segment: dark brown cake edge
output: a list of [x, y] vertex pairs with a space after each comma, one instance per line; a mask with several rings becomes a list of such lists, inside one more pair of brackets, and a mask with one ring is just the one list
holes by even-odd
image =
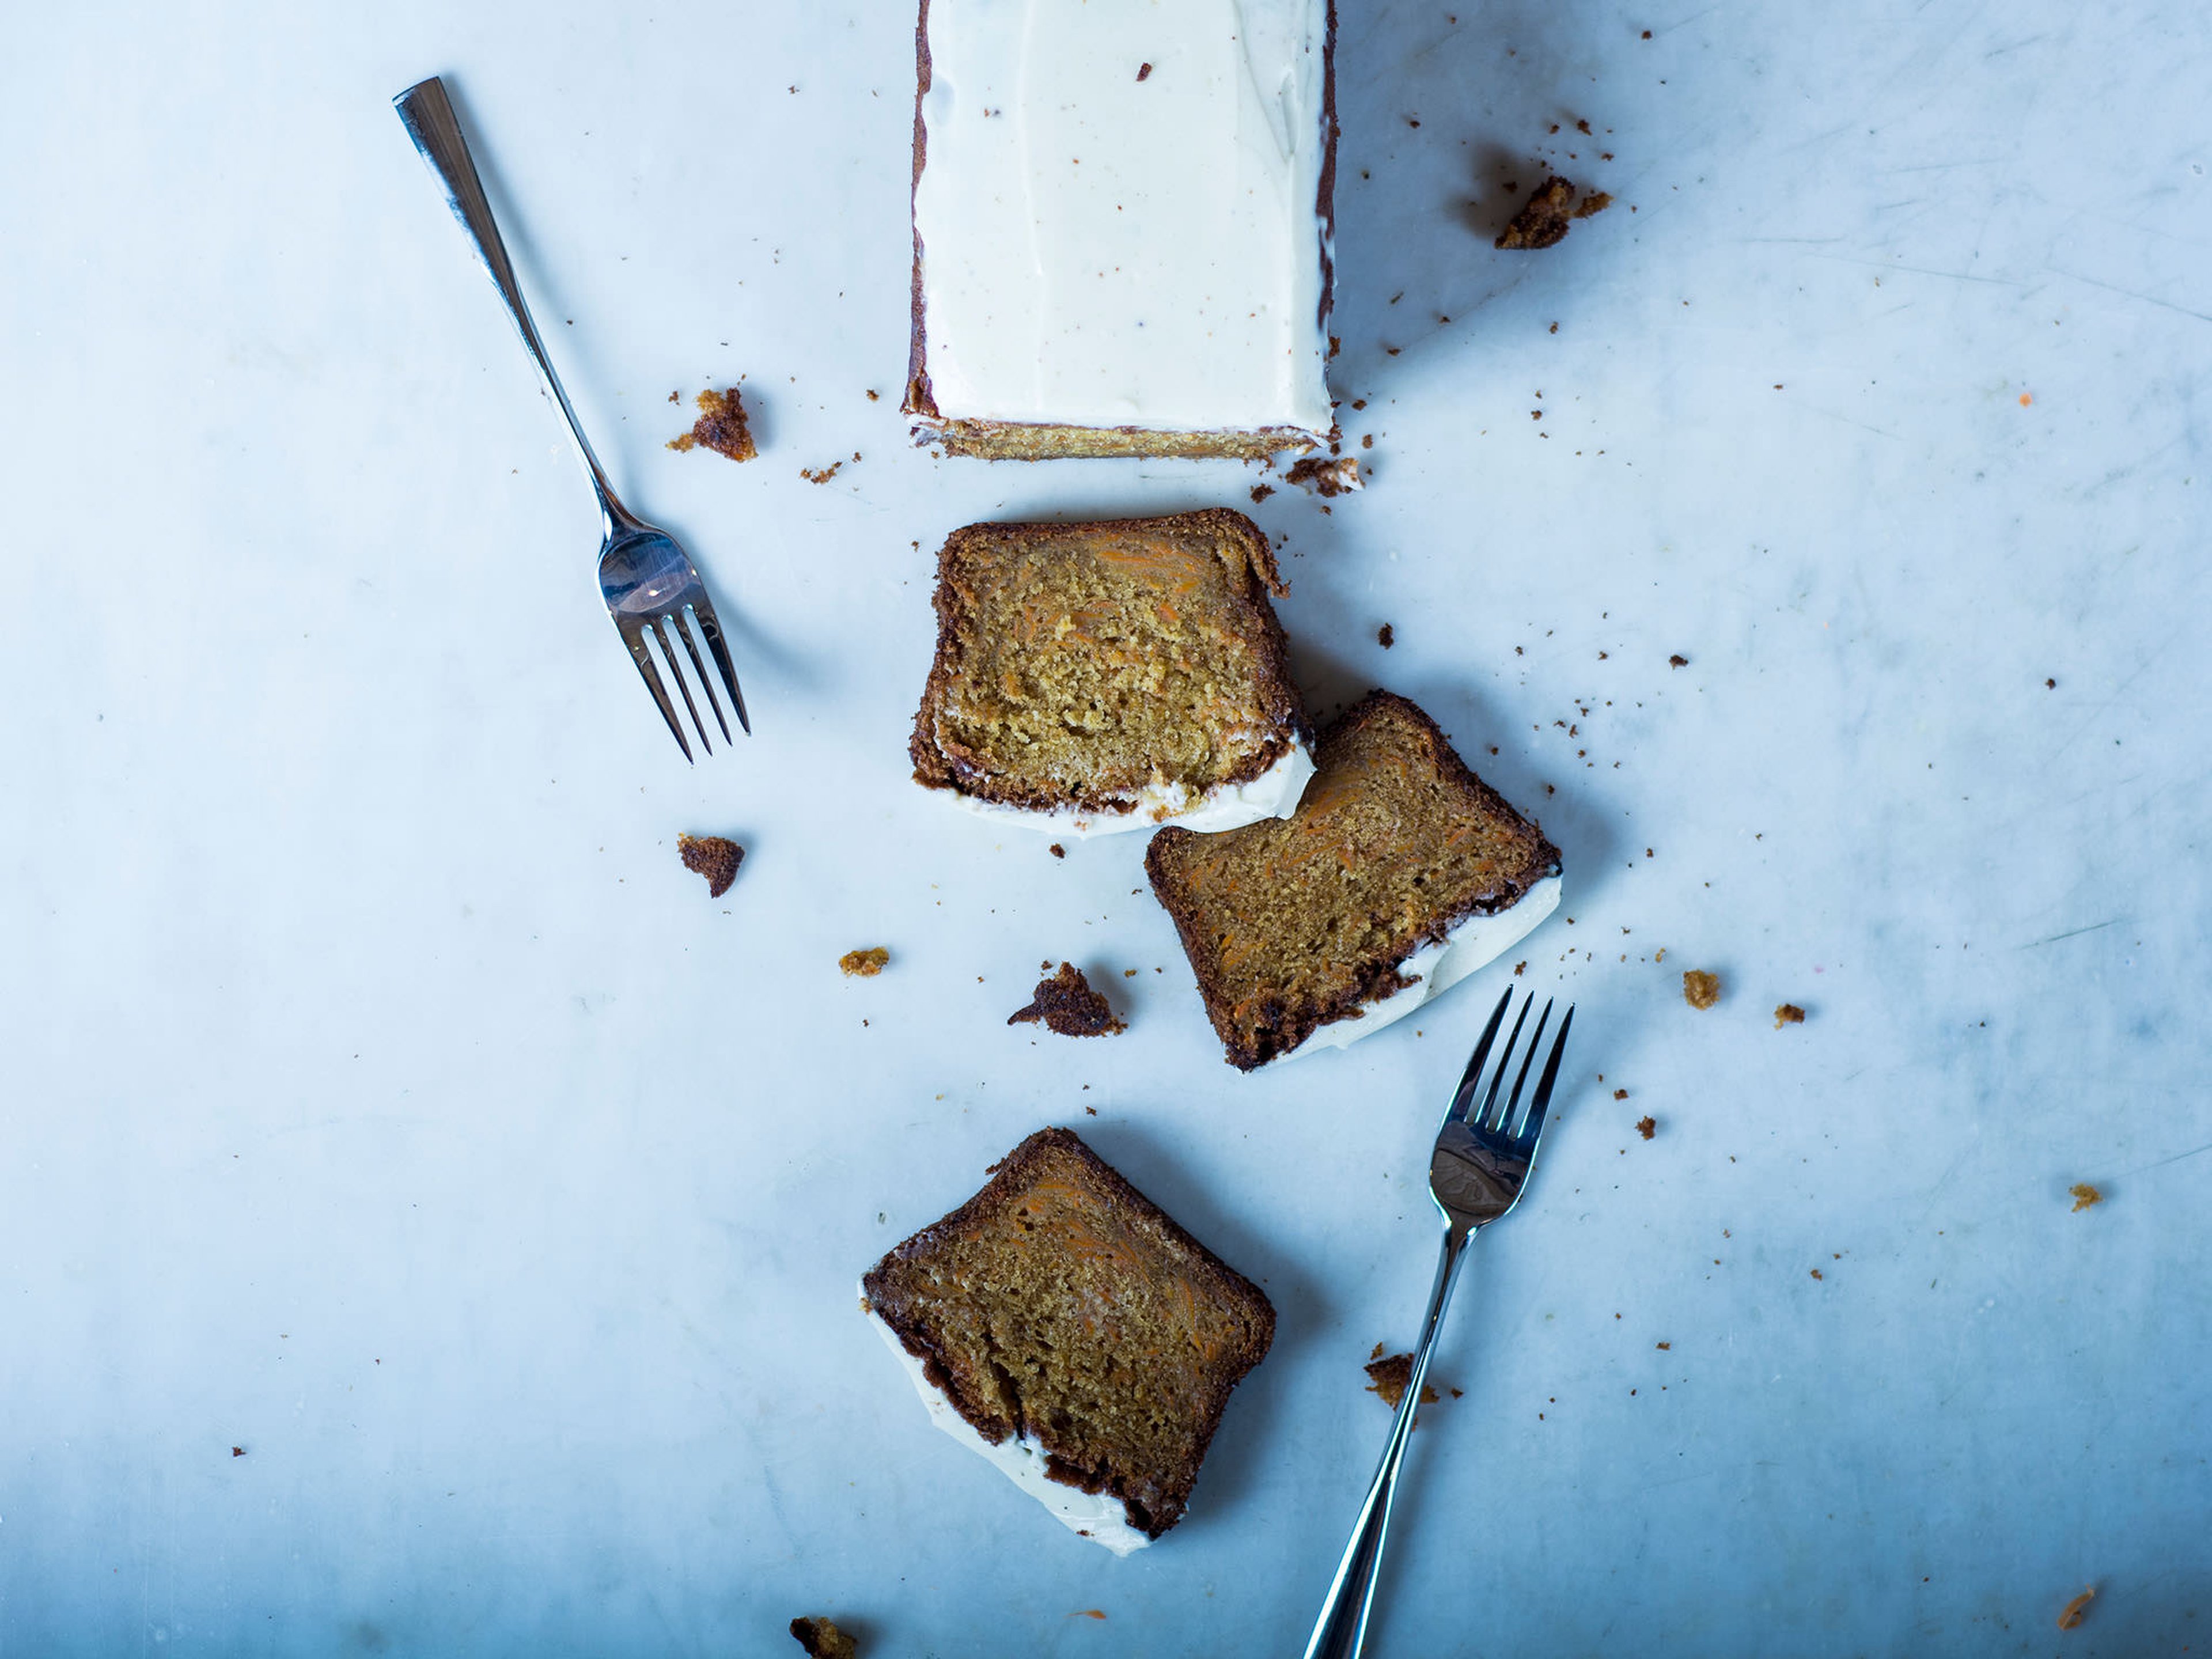
[[[1168, 1240], [1189, 1250], [1194, 1271], [1212, 1291], [1254, 1312], [1260, 1333], [1249, 1354], [1231, 1355], [1231, 1370], [1204, 1399], [1199, 1443], [1186, 1468], [1176, 1471], [1173, 1513], [1141, 1520], [1125, 1493], [1117, 1491], [1132, 1525], [1156, 1540], [1180, 1521], [1204, 1460], [1235, 1387], [1260, 1363], [1272, 1346], [1277, 1316], [1266, 1293], [1208, 1249], [1095, 1152], [1073, 1130], [1052, 1125], [1031, 1133], [994, 1167], [990, 1178], [969, 1200], [889, 1250], [861, 1279], [870, 1312], [883, 1321], [958, 1414], [990, 1443], [999, 1444], [1021, 1427], [971, 1411], [955, 1392], [950, 1371], [925, 1334], [884, 1304], [881, 1276], [894, 1261], [922, 1255], [942, 1236], [982, 1220], [1009, 1200], [1053, 1150], [1066, 1151], [1084, 1164], [1113, 1202], [1145, 1218]], [[1038, 1441], [1050, 1455], [1054, 1449], [1042, 1433]]]
[[933, 606], [938, 619], [938, 641], [908, 747], [916, 782], [1014, 809], [1042, 812], [1060, 810], [1118, 817], [1135, 811], [1129, 802], [1025, 793], [965, 772], [938, 744], [934, 727], [958, 660], [960, 629], [967, 619], [951, 581], [958, 557], [975, 543], [1008, 540], [1037, 542], [1073, 531], [1129, 532], [1171, 524], [1220, 534], [1243, 544], [1249, 580], [1240, 599], [1259, 634], [1261, 676], [1268, 699], [1267, 718], [1271, 727], [1287, 727], [1293, 736], [1275, 738], [1222, 781], [1221, 788], [1251, 782], [1280, 761], [1295, 740], [1312, 746], [1315, 730], [1289, 669], [1287, 641], [1269, 598], [1288, 592], [1267, 537], [1248, 516], [1231, 508], [1212, 507], [1151, 518], [1056, 523], [1037, 521], [982, 522], [951, 532], [939, 550]]
[[[1175, 854], [1195, 833], [1170, 823], [1148, 842], [1145, 867], [1155, 897], [1170, 914], [1197, 981], [1203, 1005], [1231, 1065], [1249, 1073], [1299, 1047], [1322, 1026], [1348, 1016], [1359, 1005], [1404, 987], [1395, 963], [1365, 963], [1351, 989], [1330, 1002], [1302, 1008], [1279, 1002], [1268, 1011], [1285, 1040], [1247, 1042], [1231, 1022], [1230, 1005], [1194, 895], [1182, 884]], [[1446, 912], [1431, 926], [1424, 942], [1435, 943], [1469, 915], [1498, 914], [1521, 901], [1537, 881], [1562, 872], [1561, 856], [1534, 821], [1522, 815], [1468, 768], [1434, 720], [1410, 699], [1380, 689], [1371, 690], [1330, 725], [1319, 739], [1322, 747], [1384, 706], [1395, 706], [1414, 719], [1447, 781], [1486, 811], [1502, 811], [1527, 828], [1534, 844], [1521, 872], [1507, 878], [1509, 896], [1487, 902], [1479, 899]]]
[[[992, 459], [1089, 459], [1124, 456], [1263, 459], [1286, 449], [1317, 447], [1335, 436], [1285, 427], [1196, 434], [1165, 432], [1132, 427], [1094, 428], [971, 420], [945, 421], [937, 407], [927, 370], [926, 313], [923, 296], [923, 246], [915, 208], [927, 149], [923, 104], [933, 82], [933, 66], [928, 44], [929, 0], [917, 0], [916, 78], [909, 199], [912, 259], [910, 273], [909, 360], [901, 410], [915, 422], [913, 438], [917, 446], [938, 441], [951, 454]], [[1334, 64], [1337, 32], [1336, 0], [1327, 0], [1325, 13], [1322, 114], [1323, 153], [1316, 195], [1322, 279], [1316, 325], [1324, 342], [1324, 387], [1327, 384], [1328, 327], [1334, 304], [1334, 186], [1339, 135]]]

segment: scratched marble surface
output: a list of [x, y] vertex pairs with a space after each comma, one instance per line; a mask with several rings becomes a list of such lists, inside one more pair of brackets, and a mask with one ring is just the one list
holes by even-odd
[[[780, 1654], [791, 1615], [830, 1612], [889, 1655], [1296, 1652], [1387, 1425], [1360, 1364], [1409, 1332], [1431, 1270], [1424, 1139], [1503, 967], [1369, 1044], [1249, 1079], [1222, 1066], [1133, 839], [1047, 851], [943, 809], [908, 782], [902, 743], [930, 648], [929, 555], [948, 528], [983, 517], [1243, 503], [1256, 475], [1231, 466], [963, 464], [908, 448], [895, 408], [904, 356], [910, 17], [904, 3], [289, 7], [246, 0], [213, 12], [92, 3], [15, 16], [0, 106], [0, 420], [11, 603], [1, 615], [0, 1654]], [[1339, 395], [1372, 487], [1331, 512], [1291, 488], [1251, 510], [1284, 544], [1298, 674], [1323, 709], [1373, 683], [1417, 696], [1565, 851], [1567, 902], [1527, 947], [1524, 982], [1579, 1006], [1569, 1092], [1525, 1210], [1482, 1243], [1437, 1362], [1451, 1396], [1424, 1419], [1375, 1638], [1380, 1654], [2156, 1654], [2212, 1643], [2207, 794], [2212, 40], [2189, 4], [1343, 3]], [[854, 1307], [856, 1273], [1040, 1123], [1067, 1122], [1272, 1295], [1279, 1340], [1233, 1403], [1184, 1527], [1127, 1562], [1077, 1540], [933, 1430]], [[595, 609], [590, 504], [548, 410], [386, 102], [430, 71], [452, 77], [569, 387], [629, 496], [691, 542], [731, 623], [758, 735], [686, 770]], [[1133, 1030], [1080, 1047], [1003, 1025], [1048, 955], [1103, 976]], [[1497, 254], [1488, 239], [1547, 164], [1616, 199], [1548, 254]], [[764, 453], [746, 467], [664, 450], [691, 392], [744, 375]], [[677, 865], [678, 831], [735, 833], [750, 854], [723, 902]], [[847, 981], [836, 957], [878, 943], [889, 971]], [[1685, 1006], [1685, 968], [1721, 975], [1717, 1008]]]

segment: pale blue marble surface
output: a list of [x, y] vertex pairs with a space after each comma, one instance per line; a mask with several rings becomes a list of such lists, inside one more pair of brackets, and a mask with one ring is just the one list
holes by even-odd
[[[12, 602], [1, 614], [0, 1654], [784, 1654], [793, 1613], [849, 1618], [880, 1655], [1294, 1653], [1387, 1425], [1358, 1367], [1411, 1326], [1431, 1268], [1419, 1159], [1497, 972], [1371, 1044], [1248, 1080], [1221, 1065], [1132, 839], [1046, 852], [942, 809], [905, 781], [904, 730], [930, 649], [929, 554], [947, 528], [982, 516], [1243, 501], [1239, 468], [945, 463], [902, 443], [910, 17], [906, 4], [278, 7], [49, 6], [14, 18], [0, 88], [0, 421]], [[1340, 391], [1373, 485], [1328, 515], [1292, 489], [1254, 511], [1285, 544], [1300, 674], [1323, 704], [1378, 679], [1420, 699], [1565, 849], [1568, 903], [1528, 945], [1527, 981], [1578, 1003], [1573, 1087], [1528, 1210], [1483, 1243], [1437, 1364], [1462, 1389], [1419, 1436], [1376, 1650], [1383, 1655], [2151, 1655], [2212, 1644], [2207, 801], [2212, 36], [2187, 4], [1578, 5], [1344, 3]], [[1276, 1299], [1279, 1345], [1237, 1397], [1183, 1528], [1126, 1563], [1074, 1539], [933, 1430], [853, 1304], [858, 1271], [1040, 1122], [1069, 1121]], [[734, 757], [682, 769], [594, 605], [589, 505], [552, 420], [385, 101], [426, 72], [453, 76], [571, 389], [629, 495], [692, 542], [732, 621], [759, 733]], [[1494, 254], [1506, 178], [1560, 149], [1618, 204], [1547, 255]], [[1002, 1025], [1045, 955], [1105, 970], [1134, 1029], [1079, 1048]], [[671, 392], [746, 374], [760, 462], [670, 454]], [[719, 904], [675, 860], [678, 830], [735, 831], [751, 856]], [[1717, 1009], [1684, 1006], [1683, 967], [1723, 975]], [[836, 957], [880, 941], [892, 969], [847, 982]], [[2086, 1583], [2101, 1595], [2070, 1637], [2054, 1617]]]

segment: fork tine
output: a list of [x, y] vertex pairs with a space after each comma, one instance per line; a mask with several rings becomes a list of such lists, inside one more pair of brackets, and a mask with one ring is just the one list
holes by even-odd
[[745, 705], [732, 660], [726, 649], [718, 619], [707, 597], [702, 592], [694, 601], [694, 609], [709, 650], [714, 659], [742, 729], [750, 736], [750, 722]]
[[1490, 1124], [1503, 1079], [1533, 1001], [1532, 994], [1522, 1005], [1507, 1042], [1498, 1056], [1497, 1067], [1480, 1109], [1471, 1115], [1473, 1121], [1478, 1127]]
[[1535, 1054], [1540, 1046], [1546, 1026], [1553, 1007], [1553, 1000], [1547, 999], [1546, 1006], [1540, 1017], [1537, 1025], [1530, 1034], [1529, 1046], [1523, 1054], [1510, 1094], [1492, 1127], [1500, 1132], [1510, 1133], [1519, 1108], [1523, 1088]]
[[1518, 1139], [1520, 1144], [1533, 1152], [1541, 1130], [1564, 1053], [1574, 1012], [1571, 1004], [1564, 1017], [1531, 1103], [1527, 1121]]
[[1492, 1042], [1513, 993], [1509, 987], [1494, 1010], [1482, 1032], [1445, 1115], [1446, 1122], [1463, 1121]]
[[672, 703], [665, 690], [653, 659], [644, 641], [642, 623], [634, 623], [627, 628], [617, 623], [618, 629], [652, 696], [689, 763], [694, 761], [689, 744]]
[[690, 691], [684, 677], [672, 645], [668, 639], [665, 617], [657, 617], [653, 619], [652, 632], [659, 643], [670, 672], [707, 753], [712, 754], [711, 742], [697, 714]]
[[672, 619], [707, 697], [726, 743], [731, 743], [729, 729], [716, 698], [713, 682], [707, 671], [686, 621], [684, 610], [679, 609], [672, 612]]

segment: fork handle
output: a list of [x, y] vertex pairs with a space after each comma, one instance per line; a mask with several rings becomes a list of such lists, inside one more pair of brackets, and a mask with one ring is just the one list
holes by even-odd
[[1304, 1659], [1357, 1659], [1364, 1644], [1399, 1473], [1413, 1423], [1435, 1340], [1472, 1235], [1448, 1226], [1426, 1313], [1388, 1445], [1365, 1498], [1304, 1653]]
[[607, 532], [635, 522], [613, 492], [558, 380], [529, 313], [459, 121], [441, 80], [433, 76], [396, 96], [393, 106], [417, 149], [441, 185], [450, 208], [501, 296], [547, 392], [563, 417], [597, 495]]

